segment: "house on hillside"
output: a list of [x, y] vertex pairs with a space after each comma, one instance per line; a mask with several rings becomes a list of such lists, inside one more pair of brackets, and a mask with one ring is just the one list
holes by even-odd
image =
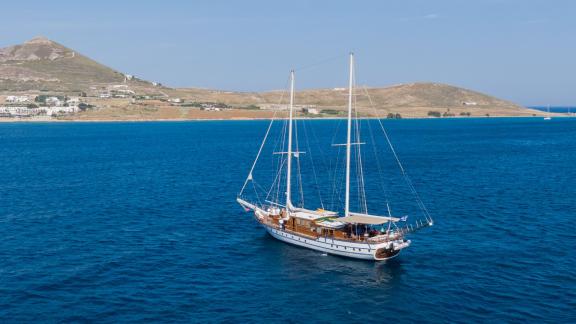
[[[259, 107], [264, 110], [277, 110], [284, 111], [289, 109], [289, 105], [287, 104], [260, 104]], [[305, 113], [307, 112], [312, 114], [314, 113], [309, 112], [310, 110], [315, 111], [317, 111], [316, 106], [317, 105], [293, 105], [294, 110], [296, 111], [300, 111]]]
[[71, 98], [67, 98], [66, 103], [70, 106], [77, 106], [81, 103], [80, 98], [76, 97], [69, 97]]
[[6, 103], [24, 103], [30, 101], [30, 98], [27, 96], [16, 96], [10, 95], [12, 96], [7, 96], [5, 100]]
[[47, 97], [45, 101], [46, 105], [50, 107], [58, 107], [63, 106], [63, 101], [61, 100], [57, 97]]
[[302, 108], [302, 111], [307, 114], [316, 115], [320, 114], [319, 113], [318, 109], [314, 108], [313, 108], [305, 107], [307, 108]]
[[477, 104], [477, 102], [466, 102], [466, 101], [462, 103], [464, 106], [476, 106]]
[[79, 111], [79, 110], [78, 106], [70, 106], [66, 107], [43, 107], [39, 108], [40, 110], [48, 116], [56, 116], [75, 113]]

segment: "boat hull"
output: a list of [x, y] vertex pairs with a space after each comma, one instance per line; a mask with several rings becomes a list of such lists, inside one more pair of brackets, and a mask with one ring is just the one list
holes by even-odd
[[405, 245], [398, 249], [394, 249], [394, 243], [392, 242], [377, 244], [359, 243], [344, 241], [321, 237], [315, 239], [279, 229], [262, 224], [262, 225], [272, 237], [284, 242], [294, 245], [334, 255], [357, 259], [376, 261], [381, 261], [390, 259], [395, 257], [399, 254], [401, 249], [408, 246], [411, 242], [401, 242]]

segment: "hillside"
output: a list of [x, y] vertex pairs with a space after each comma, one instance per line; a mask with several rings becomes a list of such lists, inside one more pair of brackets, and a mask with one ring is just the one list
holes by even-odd
[[[76, 92], [82, 91], [87, 92], [96, 88], [123, 82], [125, 78], [124, 74], [114, 70], [62, 45], [43, 37], [37, 37], [23, 44], [0, 49], [0, 91], [31, 91]], [[135, 86], [151, 86], [150, 83], [138, 80], [130, 81]]]
[[[398, 113], [405, 117], [426, 117], [429, 111], [435, 111], [457, 115], [469, 113], [473, 116], [484, 116], [488, 114], [492, 116], [531, 116], [532, 114], [541, 115], [538, 111], [527, 109], [519, 105], [484, 94], [470, 90], [440, 83], [410, 83], [378, 88], [372, 88], [358, 87], [356, 93], [357, 106], [360, 112], [368, 116], [381, 115], [391, 113]], [[254, 105], [264, 108], [280, 103], [285, 104], [288, 98], [286, 94], [280, 91], [258, 93], [254, 92], [234, 92], [197, 89], [178, 89], [173, 91], [173, 94], [199, 102], [221, 102], [233, 106], [241, 106]], [[319, 110], [326, 110], [345, 111], [347, 103], [347, 89], [338, 88], [336, 89], [317, 89], [298, 91], [295, 97], [296, 104], [312, 106]]]
[[[0, 93], [6, 96], [18, 94], [32, 96], [40, 94], [82, 96], [82, 101], [95, 108], [65, 118], [72, 119], [99, 119], [112, 120], [157, 119], [264, 118], [272, 116], [273, 110], [286, 107], [287, 94], [281, 91], [257, 92], [239, 92], [192, 88], [172, 89], [128, 76], [93, 60], [71, 49], [43, 37], [38, 37], [21, 44], [0, 49]], [[383, 116], [399, 114], [403, 117], [426, 117], [431, 113], [444, 116], [520, 116], [543, 115], [540, 111], [527, 109], [516, 104], [474, 91], [439, 83], [411, 83], [378, 88], [358, 87], [355, 97], [361, 116]], [[299, 91], [296, 95], [296, 103], [300, 109], [304, 107], [313, 108], [315, 116], [343, 116], [347, 102], [347, 90], [343, 88], [331, 89], [313, 89]], [[218, 104], [228, 107], [221, 111], [217, 109], [202, 110], [202, 105]]]

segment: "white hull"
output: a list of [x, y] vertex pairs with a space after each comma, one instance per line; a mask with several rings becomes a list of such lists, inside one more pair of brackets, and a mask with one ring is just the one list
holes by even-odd
[[[398, 255], [401, 249], [408, 247], [411, 241], [395, 241], [376, 244], [360, 243], [332, 239], [321, 237], [315, 239], [275, 228], [262, 224], [262, 225], [272, 237], [284, 242], [322, 252], [329, 254], [342, 256], [351, 258], [367, 260], [376, 260], [378, 261], [390, 259]], [[389, 257], [381, 258], [376, 258], [376, 250], [383, 248], [390, 248], [394, 248], [395, 254]]]

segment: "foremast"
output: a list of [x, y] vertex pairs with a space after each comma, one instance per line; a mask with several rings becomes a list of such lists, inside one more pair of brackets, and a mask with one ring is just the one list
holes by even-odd
[[291, 70], [290, 75], [290, 95], [289, 114], [288, 137], [287, 160], [287, 170], [286, 193], [286, 218], [288, 218], [293, 207], [291, 200], [291, 185], [292, 153], [292, 143], [293, 121], [293, 115], [294, 93], [294, 70]]

